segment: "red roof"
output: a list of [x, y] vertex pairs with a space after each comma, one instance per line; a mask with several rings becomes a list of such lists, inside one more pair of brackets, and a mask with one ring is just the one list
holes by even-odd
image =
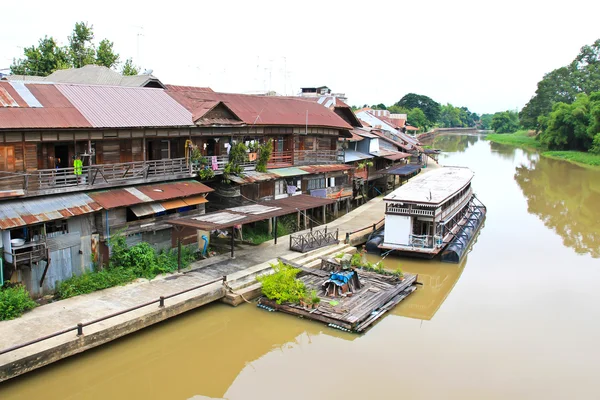
[[133, 205], [143, 203], [166, 200], [185, 197], [207, 193], [214, 190], [205, 185], [196, 181], [180, 181], [167, 183], [115, 189], [89, 193], [89, 196], [104, 208], [108, 209]]
[[23, 128], [88, 128], [92, 126], [87, 120], [63, 94], [58, 91], [53, 85], [39, 84], [28, 84], [24, 85], [38, 102], [43, 106], [41, 107], [31, 107], [27, 103], [16, 91], [9, 82], [0, 82], [0, 129]]
[[304, 166], [298, 167], [301, 169], [312, 174], [315, 174], [329, 172], [349, 170], [353, 168], [352, 166], [344, 164], [326, 164], [322, 165], [316, 165]]
[[308, 126], [328, 127], [349, 130], [353, 128], [330, 109], [324, 107], [317, 103], [305, 101], [299, 98], [235, 94], [208, 92], [203, 88], [187, 88], [168, 86], [167, 93], [194, 114], [200, 109], [207, 107], [203, 103], [209, 101], [221, 101], [247, 125], [281, 125], [304, 126], [307, 122], [308, 115]]

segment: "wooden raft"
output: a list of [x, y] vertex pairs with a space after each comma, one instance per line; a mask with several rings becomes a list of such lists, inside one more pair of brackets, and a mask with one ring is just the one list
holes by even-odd
[[[415, 290], [417, 275], [409, 274], [404, 274], [404, 280], [400, 281], [395, 277], [368, 271], [358, 270], [359, 277], [362, 287], [350, 297], [339, 297], [333, 298], [324, 296], [322, 285], [329, 275], [326, 271], [293, 265], [301, 269], [298, 279], [303, 281], [308, 292], [315, 290], [321, 301], [316, 309], [308, 310], [299, 305], [287, 303], [279, 305], [275, 302], [264, 297], [259, 298], [259, 304], [264, 305], [283, 312], [319, 321], [357, 333], [363, 332], [372, 324]], [[337, 301], [338, 305], [332, 306], [330, 301]]]

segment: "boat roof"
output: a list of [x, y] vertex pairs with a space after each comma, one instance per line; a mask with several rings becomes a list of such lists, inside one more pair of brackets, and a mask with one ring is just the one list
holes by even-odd
[[413, 178], [408, 182], [388, 195], [384, 197], [385, 201], [402, 201], [419, 203], [436, 204], [441, 203], [466, 186], [472, 179], [474, 174], [469, 168], [463, 167], [445, 167], [420, 174]]

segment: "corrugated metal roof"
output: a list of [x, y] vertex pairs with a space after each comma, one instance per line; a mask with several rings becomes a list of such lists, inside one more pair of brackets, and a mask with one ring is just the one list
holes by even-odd
[[347, 163], [348, 162], [352, 162], [367, 159], [373, 158], [373, 155], [371, 155], [352, 150], [345, 150], [344, 157], [345, 157], [344, 161]]
[[168, 85], [166, 92], [189, 110], [195, 114], [197, 108], [205, 101], [223, 101], [245, 124], [260, 125], [283, 125], [306, 126], [308, 114], [308, 126], [329, 127], [343, 129], [352, 129], [350, 125], [331, 110], [314, 102], [306, 101], [299, 98], [235, 94], [208, 92], [203, 88], [195, 88], [191, 87], [183, 88]]
[[272, 171], [270, 169], [269, 172], [265, 173], [254, 171], [245, 171], [242, 176], [231, 175], [229, 178], [232, 181], [239, 184], [245, 184], [257, 182], [261, 182], [275, 179], [279, 178], [279, 176], [270, 172]]
[[142, 204], [137, 204], [130, 207], [131, 211], [138, 217], [140, 217], [166, 211], [166, 209], [159, 203], [144, 203]]
[[33, 95], [23, 82], [14, 81], [16, 82], [11, 82], [11, 85], [19, 95], [27, 104], [29, 107], [34, 108], [39, 107], [43, 107], [42, 105]]
[[164, 87], [164, 85], [154, 76], [145, 74], [130, 76], [124, 76], [117, 72], [104, 66], [90, 64], [79, 68], [74, 68], [58, 70], [45, 77], [33, 76], [14, 76], [9, 77], [9, 81], [39, 81], [55, 83], [71, 83], [91, 85], [106, 85], [136, 87], [143, 87], [150, 81], [155, 82]]
[[192, 122], [192, 114], [161, 89], [145, 88], [61, 84], [56, 84], [58, 89], [85, 117], [93, 127], [105, 128], [128, 127], [189, 126]]
[[0, 105], [3, 107], [17, 107], [19, 106], [17, 102], [15, 100], [8, 92], [4, 87], [0, 86]]
[[6, 107], [0, 107], [0, 128], [12, 129], [25, 128], [88, 128], [92, 126], [84, 117], [53, 85], [39, 84], [29, 84], [25, 85], [29, 92], [43, 107], [31, 108], [18, 94], [9, 82], [0, 82], [0, 92], [8, 93], [14, 100], [18, 106]]
[[0, 229], [7, 229], [39, 223], [58, 219], [62, 219], [94, 212], [100, 210], [101, 206], [86, 194], [74, 194], [19, 200], [5, 201], [0, 203]]
[[310, 173], [315, 174], [327, 172], [342, 171], [352, 169], [353, 167], [348, 165], [342, 164], [326, 164], [322, 165], [317, 165], [303, 166], [299, 168]]
[[199, 182], [193, 181], [182, 181], [159, 184], [138, 186], [136, 187], [114, 189], [103, 191], [93, 192], [88, 194], [105, 209], [135, 205], [136, 204], [153, 202], [197, 195], [211, 192], [214, 190]]
[[268, 172], [272, 174], [274, 174], [280, 177], [289, 177], [309, 174], [309, 173], [297, 167], [286, 167], [288, 168], [283, 168], [269, 169]]

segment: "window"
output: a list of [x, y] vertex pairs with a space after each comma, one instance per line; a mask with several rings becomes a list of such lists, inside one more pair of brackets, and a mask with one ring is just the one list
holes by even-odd
[[67, 222], [66, 220], [58, 220], [54, 221], [48, 222], [46, 224], [46, 235], [49, 237], [53, 237], [59, 235], [68, 233]]
[[275, 183], [275, 193], [276, 197], [278, 195], [285, 194], [287, 193], [286, 188], [285, 180], [281, 179], [283, 180], [277, 180]]
[[335, 177], [335, 186], [342, 186], [347, 184], [348, 182], [348, 176], [346, 175], [341, 175], [343, 176], [339, 176]]
[[325, 178], [323, 177], [319, 177], [321, 178], [308, 179], [307, 182], [307, 190], [312, 190], [325, 188], [326, 186]]

